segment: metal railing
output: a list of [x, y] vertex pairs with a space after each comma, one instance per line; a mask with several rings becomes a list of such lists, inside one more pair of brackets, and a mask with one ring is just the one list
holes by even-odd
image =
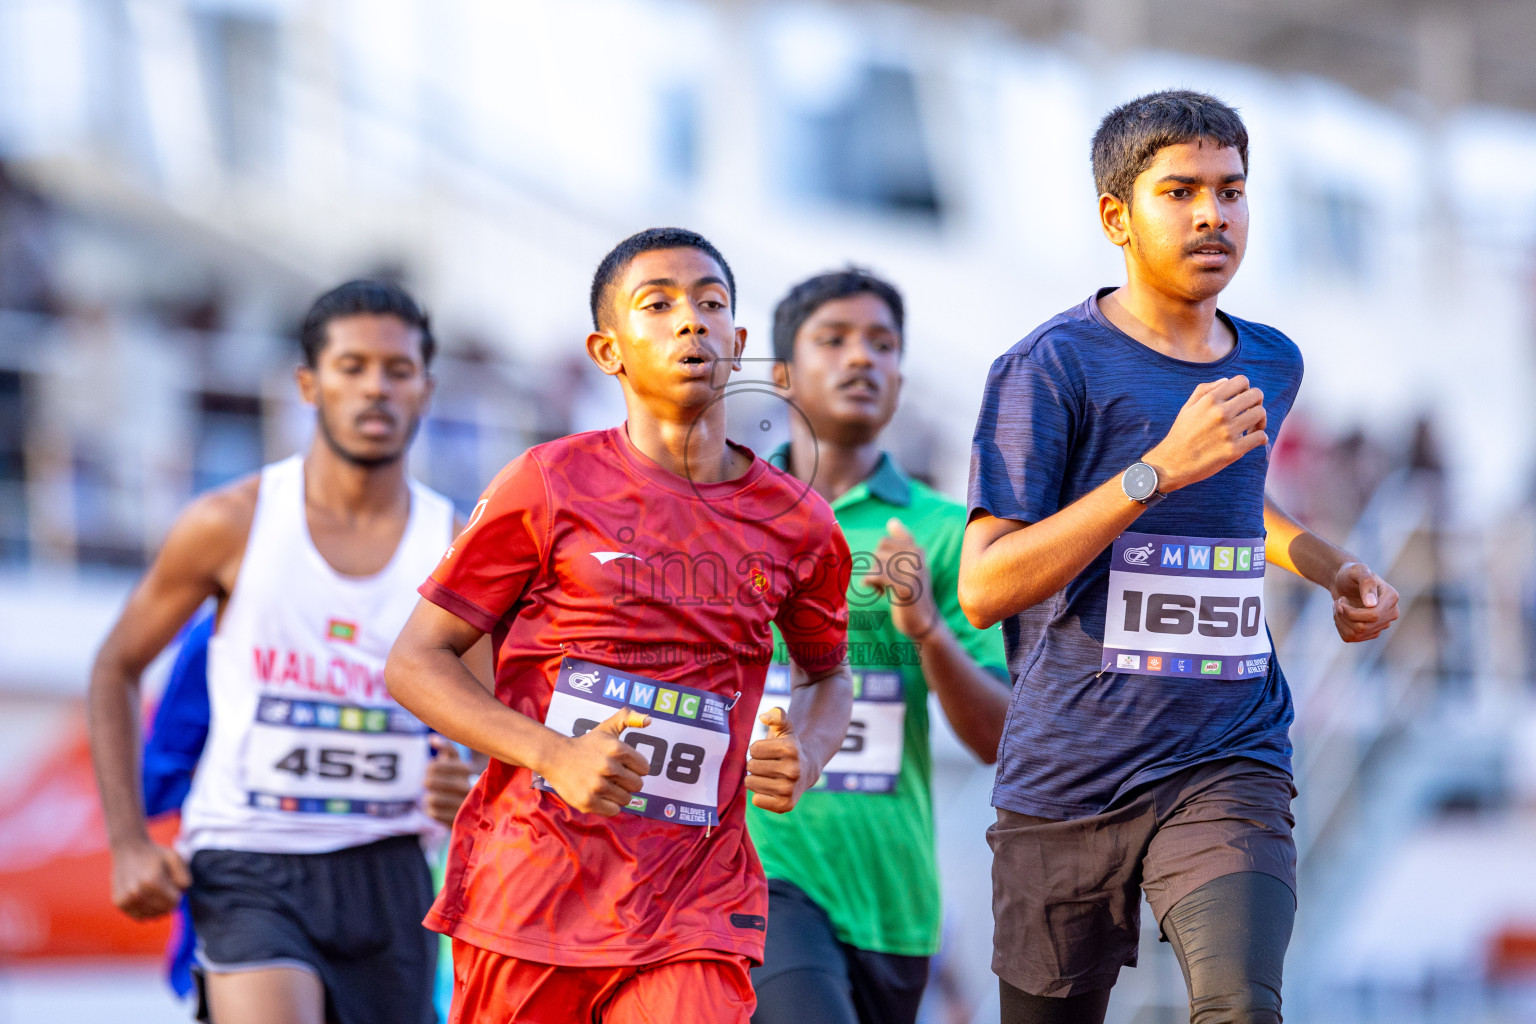
[[1440, 586], [1436, 558], [1412, 558], [1416, 546], [1438, 544], [1434, 479], [1402, 469], [1388, 476], [1372, 495], [1345, 545], [1398, 589], [1403, 619], [1376, 641], [1364, 644], [1342, 644], [1334, 624], [1332, 596], [1321, 588], [1312, 592], [1279, 651], [1296, 706], [1294, 775], [1300, 795], [1296, 804], [1298, 861], [1305, 865], [1353, 790], [1372, 749], [1389, 730], [1404, 719], [1407, 700], [1417, 682], [1433, 670], [1434, 642], [1397, 659], [1388, 656], [1410, 646], [1402, 642], [1412, 625], [1408, 613]]

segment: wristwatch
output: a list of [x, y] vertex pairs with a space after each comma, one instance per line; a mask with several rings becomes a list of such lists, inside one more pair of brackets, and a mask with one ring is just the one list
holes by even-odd
[[1155, 468], [1144, 462], [1138, 461], [1125, 470], [1121, 478], [1122, 489], [1127, 498], [1149, 508], [1167, 497], [1158, 491], [1159, 479]]

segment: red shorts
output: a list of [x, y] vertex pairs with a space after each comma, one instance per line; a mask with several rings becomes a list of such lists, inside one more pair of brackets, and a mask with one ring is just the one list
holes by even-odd
[[712, 1024], [747, 1024], [757, 1002], [750, 980], [750, 961], [743, 955], [695, 949], [656, 963], [617, 967], [565, 967], [510, 957], [453, 939], [454, 990], [449, 1024], [660, 1024], [697, 1021]]

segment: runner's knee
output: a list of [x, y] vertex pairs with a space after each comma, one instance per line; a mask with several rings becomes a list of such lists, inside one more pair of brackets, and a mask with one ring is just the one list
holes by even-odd
[[1166, 915], [1162, 927], [1180, 962], [1190, 994], [1191, 1024], [1278, 1024], [1281, 1020], [1281, 986], [1284, 956], [1294, 920], [1295, 898], [1286, 882], [1259, 872], [1239, 872], [1214, 879], [1189, 894]]
[[1282, 1020], [1278, 994], [1251, 982], [1246, 988], [1191, 999], [1191, 1024], [1279, 1024]]
[[208, 974], [205, 981], [210, 1021], [214, 1024], [321, 1024], [325, 1014], [325, 990], [319, 978], [313, 972], [293, 967], [273, 967], [256, 970]]
[[1110, 996], [1110, 989], [1097, 990], [1064, 997], [1049, 997], [1030, 994], [1000, 979], [1001, 1024], [1100, 1024], [1104, 1021]]

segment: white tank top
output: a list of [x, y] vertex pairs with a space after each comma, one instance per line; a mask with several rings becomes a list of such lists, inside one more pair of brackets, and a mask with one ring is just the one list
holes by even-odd
[[420, 808], [428, 749], [426, 727], [389, 697], [382, 672], [389, 649], [417, 602], [416, 587], [428, 577], [452, 539], [455, 513], [448, 499], [412, 480], [409, 521], [389, 565], [371, 577], [338, 574], [314, 546], [305, 517], [303, 459], [297, 455], [262, 469], [253, 522], [237, 579], [209, 648], [208, 677], [211, 716], [209, 736], [182, 817], [180, 847], [185, 856], [209, 848], [278, 853], [323, 853], [397, 835], [429, 833], [438, 827]]

